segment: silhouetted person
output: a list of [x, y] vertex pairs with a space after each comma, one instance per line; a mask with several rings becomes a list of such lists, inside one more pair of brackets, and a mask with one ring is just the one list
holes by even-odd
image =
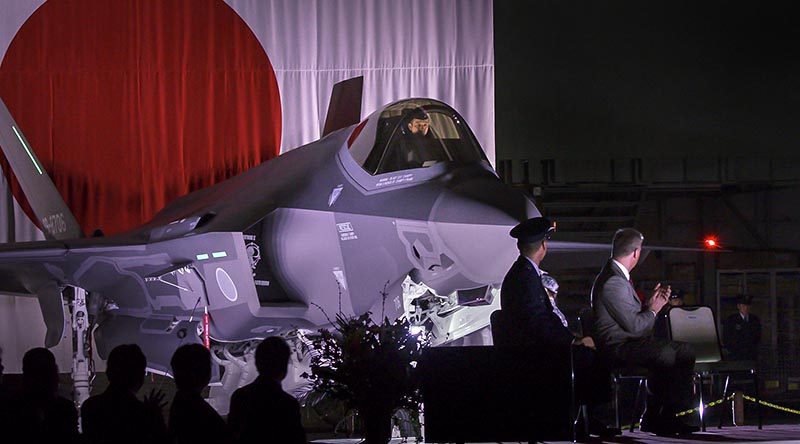
[[72, 402], [58, 395], [58, 368], [53, 354], [47, 348], [34, 348], [25, 353], [23, 360], [23, 388], [20, 394], [12, 398], [6, 406], [6, 427], [10, 434], [10, 443], [58, 442], [65, 443], [73, 443], [78, 441], [78, 417], [76, 408]]
[[163, 398], [163, 393], [152, 394], [143, 402], [137, 399], [136, 394], [143, 385], [146, 366], [146, 359], [140, 348], [133, 344], [119, 345], [110, 352], [107, 362], [107, 376], [110, 384], [102, 394], [90, 397], [81, 407], [83, 434], [89, 444], [110, 443], [161, 443], [166, 441], [166, 431], [161, 410]]
[[8, 389], [3, 383], [3, 376], [4, 368], [2, 364], [3, 351], [0, 347], [0, 431], [10, 430], [10, 427], [6, 424], [9, 416], [9, 410], [11, 407], [11, 395], [8, 390]]
[[[3, 383], [3, 379], [4, 367], [2, 363], [3, 354], [3, 350], [0, 346], [0, 412], [2, 412], [2, 409], [8, 396], [7, 389]], [[2, 418], [0, 418], [0, 421], [2, 421]]]
[[254, 382], [235, 391], [232, 397], [228, 421], [236, 439], [239, 443], [284, 444], [306, 443], [305, 432], [301, 423], [299, 403], [293, 397], [282, 390], [281, 381], [286, 377], [291, 350], [285, 340], [279, 337], [269, 337], [259, 344], [255, 352], [256, 365], [259, 375]]
[[199, 444], [203, 443], [224, 444], [231, 442], [231, 437], [226, 424], [216, 411], [202, 398], [201, 392], [209, 384], [211, 377], [211, 356], [209, 351], [203, 346], [199, 344], [189, 344], [178, 347], [171, 360], [171, 365], [176, 385], [178, 389], [173, 401], [170, 411], [169, 432], [172, 442], [180, 444]]

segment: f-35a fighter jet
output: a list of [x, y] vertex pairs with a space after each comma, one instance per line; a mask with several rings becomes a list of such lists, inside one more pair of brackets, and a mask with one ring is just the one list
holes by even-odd
[[[466, 122], [453, 108], [437, 100], [419, 98], [398, 101], [379, 109], [360, 121], [360, 78], [335, 87], [324, 138], [290, 151], [219, 184], [181, 197], [160, 211], [149, 223], [122, 235], [86, 238], [4, 104], [0, 103], [0, 144], [47, 237], [46, 241], [0, 245], [0, 292], [38, 296], [47, 328], [45, 344], [54, 347], [65, 334], [64, 302], [70, 302], [79, 356], [91, 331], [99, 354], [103, 357], [119, 343], [137, 343], [144, 349], [150, 370], [167, 373], [172, 352], [181, 344], [203, 341], [205, 333], [213, 345], [238, 344], [295, 329], [315, 329], [329, 325], [328, 314], [358, 315], [368, 311], [380, 317], [414, 316], [419, 322], [436, 322], [442, 342], [488, 326], [489, 313], [497, 307], [498, 286], [517, 253], [508, 231], [521, 220], [541, 215], [531, 200], [499, 180]], [[423, 317], [437, 307], [435, 320]], [[412, 299], [402, 297], [411, 289], [417, 292]], [[347, 92], [355, 84], [359, 93]]]

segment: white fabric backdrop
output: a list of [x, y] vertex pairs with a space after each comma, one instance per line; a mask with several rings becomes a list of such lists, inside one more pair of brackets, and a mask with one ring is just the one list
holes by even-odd
[[[330, 92], [334, 83], [358, 75], [364, 75], [363, 116], [367, 115], [384, 104], [407, 97], [430, 97], [449, 103], [463, 115], [475, 133], [490, 160], [494, 163], [495, 143], [494, 120], [494, 68], [492, 0], [225, 0], [250, 27], [265, 49], [275, 70], [281, 95], [283, 123], [282, 153], [318, 138], [326, 115]], [[21, 357], [25, 350], [42, 344], [45, 331], [37, 300], [0, 295], [0, 345], [4, 350], [4, 364], [9, 372], [19, 372]], [[44, 2], [40, 0], [0, 0], [0, 60], [25, 20]], [[19, 241], [44, 239], [14, 201], [15, 240]], [[0, 179], [0, 242], [9, 241], [9, 199], [6, 182]], [[58, 346], [59, 364], [63, 372], [69, 370], [71, 344], [67, 339]]]

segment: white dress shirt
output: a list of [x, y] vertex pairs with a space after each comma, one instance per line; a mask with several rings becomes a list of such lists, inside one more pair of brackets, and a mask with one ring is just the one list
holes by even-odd
[[621, 270], [626, 279], [626, 280], [630, 281], [630, 273], [628, 269], [623, 265], [619, 262], [612, 258], [612, 262], [618, 266]]

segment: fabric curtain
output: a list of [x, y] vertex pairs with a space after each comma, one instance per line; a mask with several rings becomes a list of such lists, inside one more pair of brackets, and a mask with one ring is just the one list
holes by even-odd
[[475, 133], [490, 160], [494, 163], [495, 145], [494, 118], [494, 86], [493, 13], [491, 0], [417, 0], [395, 1], [365, 0], [301, 0], [293, 1], [227, 0], [251, 28], [266, 49], [273, 63], [282, 93], [283, 127], [282, 151], [318, 139], [326, 114], [331, 88], [336, 82], [358, 75], [364, 75], [364, 93], [362, 111], [364, 115], [390, 102], [410, 97], [428, 97], [441, 100], [451, 105], [461, 113]]
[[[132, 228], [150, 219], [164, 205], [179, 196], [240, 173], [278, 154], [280, 142], [280, 100], [275, 76], [264, 49], [241, 18], [227, 4], [214, 0], [178, 0], [169, 2], [85, 0], [54, 0], [45, 3], [27, 19], [9, 46], [0, 65], [0, 94], [86, 233], [101, 227], [108, 235]], [[25, 204], [21, 193], [14, 189], [16, 198]]]
[[[149, 220], [162, 206], [181, 195], [219, 182], [284, 152], [319, 138], [333, 84], [353, 76], [364, 75], [363, 115], [397, 99], [428, 96], [449, 103], [465, 117], [492, 163], [494, 159], [494, 73], [492, 0], [177, 0], [166, 2], [143, 0], [4, 0], [0, 19], [0, 94], [86, 234], [100, 227], [107, 234], [119, 233]], [[12, 180], [13, 196], [5, 179], [0, 180], [0, 241], [38, 240], [44, 238], [23, 209], [28, 205]], [[0, 346], [27, 342], [13, 339], [27, 322], [42, 324], [37, 304], [0, 295]], [[42, 330], [28, 329], [25, 334], [43, 337]]]

